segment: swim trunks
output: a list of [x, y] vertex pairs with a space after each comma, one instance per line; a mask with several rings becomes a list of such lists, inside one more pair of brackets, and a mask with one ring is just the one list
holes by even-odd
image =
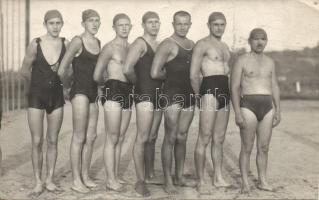
[[137, 81], [134, 90], [134, 100], [135, 104], [137, 104], [141, 102], [146, 102], [144, 101], [152, 102], [154, 106], [154, 109], [158, 109], [161, 108], [159, 99], [160, 100], [159, 96], [162, 92], [162, 81], [153, 79], [150, 75], [151, 68], [155, 53], [152, 48], [148, 43], [143, 37], [139, 38], [144, 41], [147, 47], [147, 51], [146, 52], [138, 61], [135, 66], [135, 72], [137, 79]]
[[[71, 87], [70, 96], [71, 101], [75, 96], [76, 94], [80, 94], [85, 95], [89, 99], [89, 103], [94, 103], [97, 99], [98, 92], [97, 83], [94, 81], [93, 76], [94, 71], [97, 61], [99, 54], [93, 54], [91, 53], [86, 49], [82, 39], [83, 38], [76, 36], [81, 39], [82, 43], [82, 50], [81, 54], [77, 57], [74, 58], [72, 62], [73, 72], [73, 83]], [[98, 41], [100, 47], [100, 42], [98, 39]]]
[[103, 91], [103, 97], [101, 97], [101, 101], [103, 106], [106, 101], [106, 100], [111, 101], [115, 101], [121, 104], [121, 107], [124, 109], [130, 109], [133, 103], [133, 85], [130, 83], [117, 80], [114, 79], [110, 79], [105, 82], [105, 88]]
[[213, 75], [211, 76], [203, 77], [203, 80], [200, 89], [200, 95], [202, 96], [206, 94], [213, 94], [216, 99], [218, 103], [218, 105], [217, 109], [219, 110], [223, 108], [229, 104], [230, 100], [230, 96], [229, 85], [228, 76], [224, 75]]
[[182, 108], [187, 108], [191, 106], [195, 105], [195, 97], [194, 92], [191, 85], [190, 76], [190, 69], [192, 53], [192, 49], [185, 49], [178, 44], [174, 39], [171, 39], [175, 41], [179, 48], [178, 53], [175, 58], [167, 62], [164, 66], [166, 69], [166, 73], [167, 77], [164, 82], [164, 87], [163, 91], [165, 99], [161, 97], [162, 104], [168, 106], [175, 104], [180, 104]]
[[250, 111], [254, 113], [258, 121], [259, 121], [263, 120], [264, 116], [273, 108], [272, 103], [272, 96], [270, 95], [261, 95], [258, 94], [254, 95], [244, 95], [241, 99], [240, 103], [240, 107], [246, 108], [250, 110]]
[[49, 114], [54, 110], [61, 107], [65, 104], [63, 92], [63, 87], [59, 77], [57, 73], [60, 63], [65, 53], [66, 49], [64, 42], [65, 38], [61, 38], [62, 46], [61, 52], [57, 62], [52, 65], [49, 64], [45, 58], [40, 44], [41, 40], [40, 38], [36, 38], [37, 48], [37, 52], [36, 57], [32, 65], [33, 65], [31, 75], [31, 79], [30, 92], [28, 96], [28, 107], [31, 108], [44, 109]]

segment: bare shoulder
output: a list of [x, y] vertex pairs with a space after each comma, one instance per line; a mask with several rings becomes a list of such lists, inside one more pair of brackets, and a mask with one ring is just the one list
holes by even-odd
[[70, 43], [71, 42], [67, 39], [65, 39], [64, 42], [65, 46], [68, 46]]
[[113, 48], [114, 48], [112, 41], [111, 41], [107, 43], [103, 46], [103, 47], [101, 51], [102, 54], [107, 54], [111, 53]]
[[245, 53], [242, 55], [238, 56], [237, 60], [236, 58], [237, 62], [243, 62], [247, 61], [247, 60], [249, 57], [249, 53]]
[[37, 44], [37, 38], [35, 38], [30, 42], [29, 47], [32, 51], [32, 49], [35, 50], [36, 50]]
[[205, 48], [207, 46], [208, 38], [209, 37], [204, 37], [206, 38], [203, 38], [197, 41], [195, 45], [197, 48]]
[[137, 49], [135, 48], [141, 49], [145, 47], [146, 45], [144, 41], [139, 36], [134, 42], [130, 44], [130, 48], [132, 48]]
[[270, 57], [264, 54], [265, 61], [270, 64], [273, 65], [274, 65], [274, 60]]
[[175, 42], [171, 39], [169, 38], [167, 38], [163, 40], [160, 44], [158, 48], [160, 50], [170, 50], [178, 47], [176, 43], [177, 42]]

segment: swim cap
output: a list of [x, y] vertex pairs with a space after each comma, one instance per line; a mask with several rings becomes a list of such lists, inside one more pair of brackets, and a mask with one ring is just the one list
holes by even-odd
[[92, 17], [99, 17], [100, 19], [100, 16], [95, 10], [91, 9], [87, 9], [86, 11], [85, 9], [82, 13], [82, 22], [84, 22], [88, 19]]
[[47, 21], [53, 18], [60, 18], [63, 23], [63, 19], [61, 13], [57, 10], [50, 10], [46, 12], [44, 16], [44, 22], [47, 23]]
[[254, 29], [250, 32], [249, 39], [250, 40], [254, 38], [255, 36], [260, 35], [264, 35], [266, 39], [268, 39], [267, 34], [265, 30], [261, 28], [256, 28]]
[[226, 23], [226, 19], [224, 14], [220, 12], [214, 12], [210, 14], [208, 19], [208, 23], [209, 23], [216, 20], [221, 19], [225, 21]]
[[130, 19], [128, 15], [124, 13], [118, 13], [120, 14], [116, 14], [113, 19], [113, 27], [119, 19], [128, 19], [130, 22]]
[[152, 18], [156, 18], [159, 19], [159, 17], [157, 13], [152, 11], [149, 11], [145, 13], [142, 18], [142, 22], [145, 23], [148, 19]]

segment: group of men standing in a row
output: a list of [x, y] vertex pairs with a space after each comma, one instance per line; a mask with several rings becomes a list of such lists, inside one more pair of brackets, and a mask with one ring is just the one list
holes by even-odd
[[[191, 25], [191, 15], [185, 11], [179, 11], [174, 14], [172, 22], [174, 33], [159, 44], [157, 37], [160, 27], [160, 19], [157, 13], [149, 11], [142, 16], [143, 36], [139, 37], [130, 45], [127, 40], [132, 27], [130, 17], [122, 13], [116, 15], [113, 20], [113, 28], [117, 36], [100, 50], [100, 41], [95, 37], [100, 25], [100, 16], [96, 11], [89, 9], [82, 12], [82, 25], [85, 30], [83, 34], [74, 37], [70, 43], [59, 36], [63, 23], [62, 15], [56, 10], [49, 10], [44, 17], [44, 25], [47, 30], [47, 34], [32, 41], [27, 50], [22, 69], [24, 77], [31, 82], [28, 94], [29, 105], [28, 116], [32, 139], [32, 160], [36, 181], [33, 194], [40, 195], [45, 187], [48, 191], [56, 191], [60, 189], [53, 183], [53, 176], [57, 154], [57, 141], [63, 117], [63, 86], [67, 88], [71, 86], [70, 97], [73, 115], [73, 133], [70, 152], [73, 181], [72, 189], [85, 194], [98, 185], [88, 176], [96, 133], [98, 113], [97, 100], [101, 100], [104, 110], [106, 139], [104, 149], [104, 159], [107, 178], [105, 187], [117, 191], [123, 191], [125, 181], [119, 178], [119, 165], [123, 140], [131, 118], [131, 105], [135, 101], [137, 132], [133, 152], [137, 181], [134, 189], [143, 196], [151, 195], [147, 185], [156, 181], [154, 169], [155, 144], [163, 112], [165, 133], [161, 154], [164, 177], [164, 190], [170, 194], [177, 194], [176, 186], [184, 186], [197, 187], [198, 193], [205, 193], [210, 189], [204, 181], [205, 154], [208, 143], [212, 143], [211, 156], [214, 166], [213, 186], [226, 187], [230, 186], [222, 176], [223, 147], [229, 116], [231, 98], [234, 107], [236, 123], [240, 128], [241, 141], [240, 166], [242, 181], [241, 192], [249, 192], [248, 174], [250, 169], [250, 155], [257, 134], [257, 152], [258, 188], [265, 190], [272, 190], [266, 179], [268, 151], [272, 128], [280, 122], [279, 88], [276, 79], [274, 62], [263, 52], [268, 40], [266, 32], [259, 28], [253, 29], [249, 36], [250, 52], [239, 57], [232, 69], [231, 80], [229, 81], [230, 69], [228, 65], [230, 54], [228, 47], [222, 40], [226, 25], [226, 18], [222, 12], [214, 12], [209, 16], [207, 24], [210, 34], [196, 43], [186, 37]], [[196, 103], [200, 111], [199, 131], [194, 154], [197, 182], [187, 179], [183, 176], [185, 159], [187, 134], [193, 118]], [[41, 179], [42, 163], [43, 119], [46, 110], [48, 123], [47, 178], [44, 185]], [[172, 178], [172, 164], [173, 156], [175, 161], [175, 179]]]

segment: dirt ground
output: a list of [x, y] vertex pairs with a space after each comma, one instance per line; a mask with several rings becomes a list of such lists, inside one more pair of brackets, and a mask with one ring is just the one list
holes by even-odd
[[[211, 186], [211, 195], [199, 195], [194, 188], [178, 188], [179, 195], [169, 196], [164, 192], [161, 185], [150, 185], [151, 197], [146, 199], [318, 199], [319, 157], [319, 101], [282, 101], [282, 123], [274, 129], [269, 155], [268, 175], [270, 183], [277, 188], [276, 192], [267, 192], [254, 189], [250, 195], [239, 195], [240, 177], [238, 163], [238, 158], [240, 147], [239, 131], [234, 122], [234, 115], [232, 111], [224, 147], [224, 174], [226, 179], [236, 187], [229, 189], [218, 189]], [[66, 103], [64, 120], [59, 138], [59, 151], [57, 163], [55, 180], [65, 191], [59, 194], [44, 192], [38, 199], [142, 199], [134, 192], [135, 172], [132, 156], [133, 143], [136, 133], [135, 112], [133, 113], [129, 129], [127, 133], [122, 152], [122, 159], [120, 169], [121, 176], [129, 182], [126, 192], [119, 193], [108, 191], [104, 188], [105, 176], [102, 154], [105, 133], [104, 135], [103, 112], [101, 107], [98, 126], [98, 137], [95, 144], [95, 150], [92, 161], [91, 175], [100, 186], [86, 195], [74, 193], [71, 189], [71, 175], [69, 157], [69, 148], [72, 134], [71, 111], [70, 103]], [[0, 199], [28, 199], [28, 195], [34, 184], [31, 160], [31, 145], [30, 134], [27, 124], [26, 110], [7, 113], [4, 117], [0, 138], [3, 155], [3, 173], [0, 179]], [[196, 112], [189, 134], [185, 167], [185, 174], [190, 178], [195, 178], [193, 155], [198, 129], [198, 112]], [[161, 126], [156, 148], [155, 174], [163, 177], [160, 158], [160, 148], [163, 138], [163, 126]], [[255, 163], [256, 150], [254, 150], [251, 162], [251, 168], [253, 173], [250, 177], [251, 185], [255, 186], [257, 174]], [[211, 161], [207, 158], [206, 171], [208, 184], [212, 183], [213, 166]], [[43, 174], [45, 174], [45, 160]], [[208, 147], [207, 156], [210, 152]]]

